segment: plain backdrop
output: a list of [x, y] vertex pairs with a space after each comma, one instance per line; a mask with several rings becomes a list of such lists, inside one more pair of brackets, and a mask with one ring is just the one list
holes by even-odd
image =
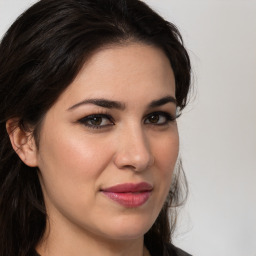
[[[178, 227], [174, 240], [175, 244], [186, 250], [195, 256], [256, 256], [256, 109], [256, 0], [147, 0], [145, 1], [167, 19], [177, 25], [183, 35], [184, 41], [192, 60], [193, 70], [194, 91], [190, 104], [179, 120], [179, 125], [181, 141], [181, 154], [189, 184], [190, 192], [187, 203], [181, 211]], [[35, 1], [29, 0], [0, 0], [0, 35], [2, 35], [18, 15]]]

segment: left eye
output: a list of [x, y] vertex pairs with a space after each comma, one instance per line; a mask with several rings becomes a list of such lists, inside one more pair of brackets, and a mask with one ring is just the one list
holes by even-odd
[[160, 125], [164, 125], [171, 121], [173, 121], [176, 119], [172, 117], [169, 113], [161, 112], [150, 113], [146, 118], [145, 121], [146, 124]]
[[106, 115], [92, 115], [85, 117], [79, 120], [79, 122], [88, 127], [93, 128], [100, 128], [111, 125], [115, 125], [114, 124], [110, 117]]

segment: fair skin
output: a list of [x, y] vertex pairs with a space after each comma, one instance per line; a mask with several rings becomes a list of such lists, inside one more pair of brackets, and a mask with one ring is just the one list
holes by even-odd
[[[70, 86], [63, 92], [55, 103], [46, 114], [41, 127], [39, 148], [36, 148], [34, 140], [26, 137], [22, 131], [17, 129], [9, 135], [14, 148], [25, 163], [30, 166], [38, 166], [40, 170], [39, 176], [44, 196], [48, 217], [47, 229], [44, 237], [36, 250], [43, 256], [82, 256], [86, 255], [103, 256], [140, 256], [149, 254], [143, 246], [143, 236], [151, 227], [158, 215], [163, 205], [171, 185], [172, 175], [178, 155], [179, 141], [176, 121], [172, 119], [176, 114], [175, 93], [175, 80], [169, 61], [163, 52], [155, 47], [137, 43], [131, 43], [120, 46], [112, 46], [104, 48], [95, 53], [86, 63]], [[142, 182], [149, 184], [152, 188], [143, 202], [138, 205], [134, 204], [138, 202], [136, 195], [132, 195], [127, 205], [116, 201], [103, 194], [104, 189], [125, 183], [137, 184]]]

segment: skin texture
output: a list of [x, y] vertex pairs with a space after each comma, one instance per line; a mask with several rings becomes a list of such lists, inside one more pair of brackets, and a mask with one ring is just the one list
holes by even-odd
[[[178, 155], [179, 141], [176, 120], [167, 120], [166, 115], [158, 112], [164, 112], [175, 117], [176, 107], [175, 102], [168, 102], [160, 106], [148, 107], [152, 102], [168, 96], [175, 97], [175, 79], [168, 59], [161, 50], [152, 46], [136, 43], [131, 43], [123, 46], [112, 46], [99, 50], [86, 63], [76, 78], [46, 114], [41, 127], [39, 149], [32, 140], [27, 139], [25, 144], [22, 132], [17, 130], [11, 137], [14, 148], [22, 141], [22, 145], [17, 152], [23, 161], [30, 166], [38, 166], [40, 170], [39, 175], [49, 219], [45, 235], [37, 249], [42, 256], [73, 255], [81, 256], [88, 255], [106, 255], [139, 256], [143, 255], [143, 236], [153, 224], [163, 205], [170, 187], [172, 175]], [[101, 190], [105, 188], [125, 183], [138, 183], [146, 182], [152, 185], [153, 189], [149, 198], [143, 205], [136, 207], [125, 207], [105, 196]], [[97, 106], [93, 103], [81, 103], [86, 99], [103, 99], [121, 102], [121, 109]], [[87, 117], [91, 115], [108, 115], [98, 116], [93, 120]]]

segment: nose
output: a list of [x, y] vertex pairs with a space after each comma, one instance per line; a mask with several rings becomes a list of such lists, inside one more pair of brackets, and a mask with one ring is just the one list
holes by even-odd
[[134, 128], [126, 129], [119, 134], [118, 139], [118, 148], [116, 153], [114, 157], [114, 162], [116, 166], [120, 169], [131, 169], [135, 171], [141, 171], [145, 170], [150, 167], [154, 164], [154, 159], [153, 155], [151, 151], [150, 144], [149, 140], [141, 128], [137, 129], [133, 127]]

